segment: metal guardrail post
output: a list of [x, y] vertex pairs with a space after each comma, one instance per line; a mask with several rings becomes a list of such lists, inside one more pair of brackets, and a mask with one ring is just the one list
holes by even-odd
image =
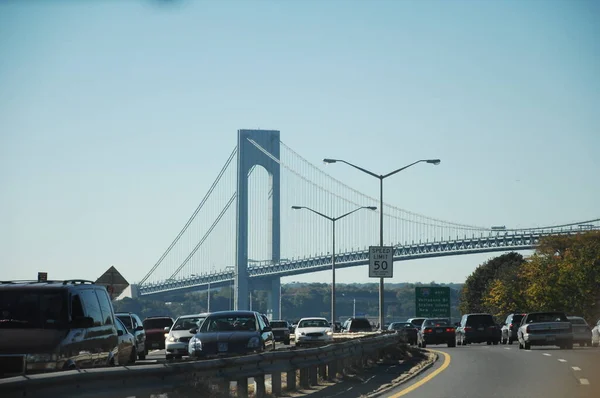
[[244, 378], [236, 380], [237, 390], [237, 396], [240, 397], [248, 397], [248, 380], [247, 378]]
[[273, 395], [280, 395], [282, 391], [282, 381], [281, 372], [275, 372], [271, 374], [271, 381], [272, 391], [271, 391]]
[[255, 392], [255, 398], [264, 398], [266, 394], [265, 387], [265, 378], [264, 374], [259, 376], [255, 376], [254, 378]]
[[289, 391], [295, 391], [297, 386], [296, 380], [297, 374], [296, 370], [291, 370], [286, 373], [286, 389]]
[[325, 364], [322, 364], [318, 365], [318, 375], [322, 380], [326, 380], [327, 378], [327, 365]]
[[309, 369], [307, 368], [303, 368], [299, 370], [300, 387], [303, 388], [308, 388], [310, 387], [309, 382]]
[[327, 365], [327, 380], [332, 381], [336, 378], [337, 374], [337, 368], [338, 360], [332, 360], [334, 361], [330, 361]]
[[318, 365], [314, 365], [309, 367], [309, 381], [311, 386], [319, 385], [318, 384]]

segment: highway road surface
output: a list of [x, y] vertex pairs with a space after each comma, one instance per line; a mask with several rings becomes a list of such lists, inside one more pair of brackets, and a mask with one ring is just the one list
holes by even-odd
[[494, 397], [535, 398], [600, 398], [600, 348], [576, 348], [572, 350], [561, 350], [551, 347], [535, 347], [530, 350], [519, 350], [518, 345], [504, 345], [492, 346], [473, 344], [467, 346], [452, 348], [428, 346], [438, 352], [439, 358], [434, 366], [409, 383], [400, 386], [383, 395], [389, 398], [471, 398]]

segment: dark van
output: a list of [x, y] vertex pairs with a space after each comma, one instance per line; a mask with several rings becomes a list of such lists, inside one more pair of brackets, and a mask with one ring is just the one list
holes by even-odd
[[14, 375], [103, 366], [116, 365], [118, 349], [118, 334], [115, 324], [113, 307], [106, 288], [90, 281], [78, 280], [67, 280], [63, 281], [0, 281], [0, 377], [8, 377]]
[[462, 316], [460, 324], [456, 329], [456, 341], [457, 345], [465, 345], [473, 343], [481, 343], [485, 342], [489, 345], [493, 344], [496, 345], [500, 342], [501, 336], [501, 331], [496, 324], [492, 315], [487, 313], [476, 313], [472, 314], [466, 314]]

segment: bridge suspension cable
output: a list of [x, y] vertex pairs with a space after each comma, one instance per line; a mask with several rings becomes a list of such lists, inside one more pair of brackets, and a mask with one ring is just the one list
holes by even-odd
[[143, 285], [153, 273], [160, 265], [165, 258], [171, 251], [183, 235], [194, 220], [218, 184], [225, 173], [225, 172], [234, 158], [237, 152], [237, 145], [229, 156], [225, 164], [219, 173], [215, 180], [202, 200], [193, 213], [184, 226], [166, 250], [155, 264], [139, 283], [139, 285]]

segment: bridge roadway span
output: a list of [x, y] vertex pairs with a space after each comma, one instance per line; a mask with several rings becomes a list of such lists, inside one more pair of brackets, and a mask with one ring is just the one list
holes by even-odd
[[[521, 231], [516, 230], [511, 233], [500, 233], [492, 235], [437, 242], [416, 243], [396, 246], [393, 260], [398, 261], [447, 256], [495, 252], [503, 251], [532, 249], [538, 244], [540, 237], [552, 235], [568, 235], [577, 233], [582, 231], [570, 228]], [[198, 290], [199, 287], [206, 287], [209, 283], [212, 287], [227, 286], [232, 284], [234, 277], [234, 270], [188, 277], [175, 280], [156, 283], [147, 283], [139, 286], [139, 293], [143, 296], [148, 296], [173, 292], [182, 293]], [[309, 258], [281, 262], [277, 264], [259, 265], [248, 265], [249, 278], [282, 277], [331, 269], [331, 255], [323, 255]], [[336, 254], [336, 269], [356, 266], [367, 265], [369, 260], [369, 254], [368, 250]], [[594, 226], [593, 230], [599, 230], [600, 226]]]

